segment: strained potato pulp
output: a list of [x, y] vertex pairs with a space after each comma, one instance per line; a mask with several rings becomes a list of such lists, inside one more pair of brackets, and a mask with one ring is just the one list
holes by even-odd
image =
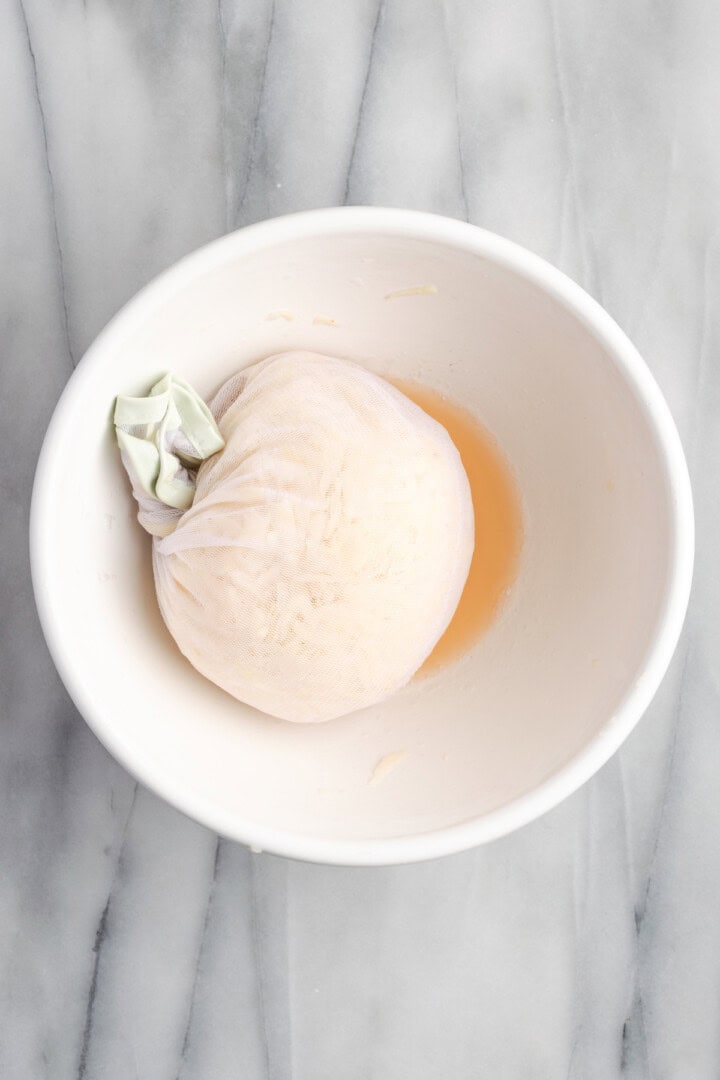
[[[353, 363], [311, 353], [293, 352], [268, 358], [236, 374], [209, 404], [225, 447], [200, 463], [191, 507], [176, 507], [174, 526], [154, 539], [153, 560], [158, 600], [165, 622], [182, 652], [201, 673], [240, 700], [279, 718], [307, 722], [328, 720], [382, 700], [407, 683], [433, 649], [454, 614], [468, 574], [474, 543], [473, 506], [467, 478], [457, 451], [445, 429], [392, 385]], [[180, 440], [177, 473], [195, 462], [193, 448]]]

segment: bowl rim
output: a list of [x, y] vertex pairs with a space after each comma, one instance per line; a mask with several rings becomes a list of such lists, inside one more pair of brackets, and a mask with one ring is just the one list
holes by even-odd
[[[604, 308], [563, 272], [519, 244], [468, 223], [420, 211], [370, 207], [336, 207], [300, 212], [246, 226], [196, 250], [157, 276], [124, 305], [90, 346], [69, 379], [53, 413], [38, 460], [32, 494], [29, 537], [32, 580], [41, 625], [56, 668], [77, 709], [104, 746], [136, 778], [182, 812], [224, 836], [259, 850], [305, 861], [339, 865], [388, 865], [415, 862], [456, 853], [503, 836], [548, 812], [587, 781], [621, 745], [646, 711], [667, 669], [678, 642], [689, 600], [694, 557], [694, 515], [689, 475], [679, 435], [663, 395], [637, 349]], [[138, 760], [87, 695], [82, 676], [62, 632], [62, 620], [51, 603], [51, 582], [43, 537], [47, 536], [49, 477], [55, 446], [77, 393], [91, 373], [95, 357], [127, 337], [162, 300], [196, 278], [229, 261], [294, 240], [370, 233], [433, 242], [487, 259], [531, 282], [571, 313], [594, 336], [621, 371], [642, 412], [659, 453], [671, 507], [670, 555], [663, 602], [643, 665], [613, 715], [577, 754], [534, 788], [500, 807], [467, 821], [416, 834], [364, 840], [333, 839], [264, 827], [226, 812], [167, 777], [156, 763]]]

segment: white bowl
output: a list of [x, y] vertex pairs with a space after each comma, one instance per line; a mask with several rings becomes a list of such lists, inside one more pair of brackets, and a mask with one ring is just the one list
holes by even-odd
[[[377, 864], [417, 860], [454, 852], [507, 833], [548, 810], [590, 777], [619, 746], [644, 712], [670, 660], [684, 617], [692, 572], [693, 520], [689, 480], [678, 435], [660, 392], [639, 354], [607, 314], [582, 290], [550, 265], [510, 242], [457, 221], [401, 210], [346, 208], [310, 212], [258, 224], [212, 243], [169, 270], [133, 299], [96, 340], [71, 379], [55, 411], [38, 465], [32, 508], [31, 549], [37, 604], [53, 658], [76, 705], [103, 743], [136, 776], [184, 812], [231, 838], [284, 855], [332, 863]], [[436, 388], [471, 408], [495, 436], [514, 470], [522, 496], [525, 538], [519, 577], [498, 620], [465, 657], [432, 679], [419, 680], [383, 705], [326, 725], [301, 726], [275, 721], [239, 704], [199, 676], [175, 649], [156, 610], [148, 539], [139, 527], [111, 431], [111, 407], [116, 393], [142, 393], [161, 373], [172, 369], [207, 396], [233, 371], [271, 353], [297, 347], [351, 357], [384, 375], [413, 379]], [[378, 760], [397, 751], [404, 756], [379, 784], [368, 783]], [[431, 285], [437, 292], [387, 299], [388, 293]]]

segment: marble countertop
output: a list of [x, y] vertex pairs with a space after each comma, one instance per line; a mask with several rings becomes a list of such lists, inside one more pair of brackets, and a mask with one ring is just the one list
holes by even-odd
[[[486, 0], [133, 0], [10, 0], [0, 8], [0, 238], [2, 497], [0, 560], [0, 1077], [4, 1080], [586, 1080], [709, 1080], [720, 1073], [720, 577], [718, 570], [720, 431], [720, 150], [720, 8], [710, 0]], [[403, 205], [463, 217], [524, 243], [571, 274], [606, 306], [639, 346], [668, 397], [687, 450], [698, 507], [697, 575], [686, 632], [658, 698], [621, 752], [581, 791], [535, 825], [490, 846], [427, 865], [377, 870], [328, 869], [254, 855], [187, 820], [138, 785], [106, 753], [72, 707], [46, 652], [31, 596], [26, 536], [31, 479], [44, 428], [72, 367], [104, 323], [143, 283], [186, 252], [238, 225], [292, 210], [342, 203]]]

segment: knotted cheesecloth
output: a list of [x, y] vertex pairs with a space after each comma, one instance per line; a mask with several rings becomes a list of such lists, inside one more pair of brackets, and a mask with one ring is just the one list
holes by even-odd
[[207, 407], [184, 382], [167, 375], [145, 399], [117, 398], [115, 420], [123, 461], [133, 483], [141, 525], [153, 535], [153, 564], [159, 608], [176, 644], [198, 671], [241, 701], [282, 719], [308, 722], [328, 720], [383, 700], [411, 680], [452, 619], [467, 577], [474, 545], [473, 507], [468, 482], [458, 453], [445, 429], [389, 383], [351, 362], [305, 352], [293, 352], [267, 358], [231, 377]]

